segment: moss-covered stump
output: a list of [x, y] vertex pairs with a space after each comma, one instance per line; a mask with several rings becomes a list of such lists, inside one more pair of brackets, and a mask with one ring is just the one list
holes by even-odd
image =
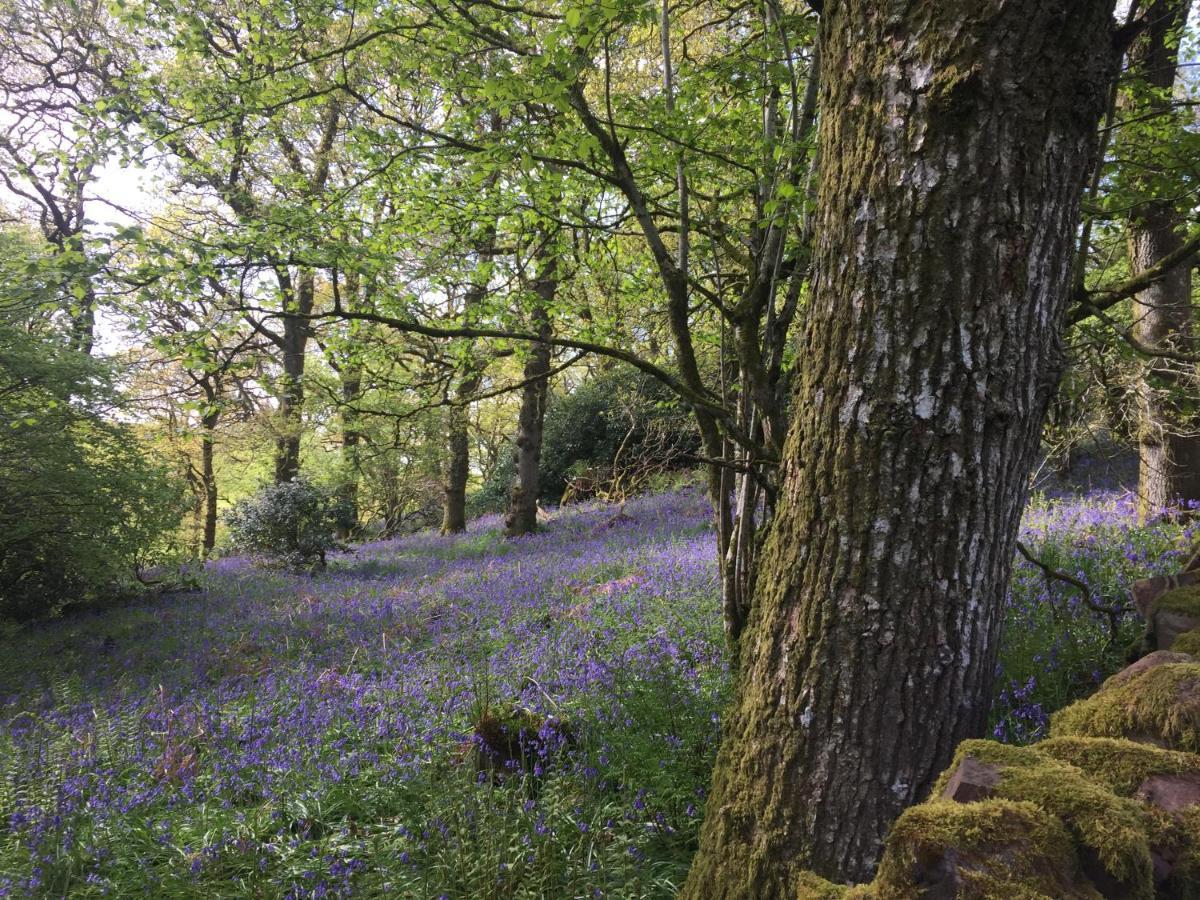
[[504, 712], [487, 706], [477, 716], [471, 737], [463, 746], [462, 759], [470, 763], [480, 774], [487, 773], [497, 784], [513, 774], [540, 777], [562, 750], [574, 741], [569, 726], [558, 718], [544, 716], [530, 710], [516, 707]]
[[1092, 697], [1079, 701], [1055, 713], [1051, 720], [1051, 737], [1075, 736], [1124, 738], [1165, 748], [1193, 752], [1200, 752], [1200, 664], [1193, 662], [1160, 665], [1119, 683], [1109, 683]]
[[952, 900], [982, 900], [1001, 897], [1007, 900], [1067, 900], [1102, 897], [1083, 874], [1070, 832], [1060, 820], [1031, 802], [997, 799], [965, 804], [936, 799], [910, 808], [896, 821], [888, 837], [882, 861], [869, 895], [877, 900]]
[[1195, 657], [1200, 657], [1200, 628], [1195, 628], [1191, 630], [1183, 633], [1176, 638], [1171, 648], [1173, 651], [1191, 655]]

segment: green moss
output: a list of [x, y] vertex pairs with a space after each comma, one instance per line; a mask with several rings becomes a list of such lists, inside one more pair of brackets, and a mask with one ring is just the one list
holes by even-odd
[[1179, 613], [1200, 618], [1200, 584], [1194, 584], [1173, 589], [1165, 592], [1152, 604], [1151, 613], [1162, 610]]
[[1166, 775], [1190, 773], [1200, 773], [1200, 755], [1168, 750], [1123, 739], [1098, 737], [1055, 737], [1038, 743], [1035, 748], [1042, 754], [1077, 767], [1090, 779], [1098, 782], [1119, 796], [1131, 798], [1145, 779], [1153, 775]]
[[1051, 721], [1051, 736], [1123, 737], [1155, 743], [1169, 748], [1194, 752], [1200, 750], [1200, 663], [1179, 663], [1159, 666], [1125, 682], [1111, 687], [1055, 713]]
[[999, 780], [994, 793], [1000, 799], [1030, 802], [1064, 822], [1075, 837], [1083, 854], [1098, 861], [1103, 868], [1127, 888], [1129, 897], [1151, 897], [1153, 892], [1152, 871], [1148, 834], [1151, 826], [1140, 804], [1119, 797], [1104, 785], [1089, 780], [1081, 769], [1042, 752], [1037, 746], [1021, 747], [980, 740], [970, 740], [959, 746], [952, 768], [943, 773], [935, 789], [939, 791], [965, 755], [999, 769]]
[[849, 889], [845, 886], [832, 883], [811, 872], [805, 871], [800, 874], [795, 886], [795, 891], [793, 895], [798, 900], [844, 900]]
[[938, 778], [931, 791], [931, 799], [940, 798], [950, 778], [966, 756], [970, 756], [983, 763], [1001, 768], [1013, 766], [1027, 767], [1040, 759], [1035, 747], [1004, 744], [988, 740], [966, 740], [959, 744], [951, 764]]
[[1191, 807], [1176, 818], [1172, 818], [1167, 825], [1161, 845], [1170, 849], [1176, 856], [1174, 871], [1166, 887], [1173, 892], [1165, 895], [1189, 898], [1200, 898], [1200, 807]]
[[1193, 656], [1200, 657], [1200, 627], [1182, 634], [1177, 637], [1170, 649], [1175, 652], [1186, 653]]
[[876, 900], [907, 900], [922, 893], [929, 883], [918, 883], [919, 874], [937, 872], [942, 863], [953, 867], [957, 875], [956, 896], [966, 898], [1004, 897], [1008, 900], [1070, 900], [1074, 898], [1096, 898], [1100, 896], [1080, 875], [1072, 839], [1063, 823], [1033, 803], [997, 800], [966, 804], [934, 800], [910, 808], [895, 823], [887, 839], [884, 855], [872, 891]]

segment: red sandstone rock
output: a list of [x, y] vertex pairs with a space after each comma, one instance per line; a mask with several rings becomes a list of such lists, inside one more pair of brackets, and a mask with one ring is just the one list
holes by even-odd
[[1102, 690], [1117, 686], [1149, 670], [1165, 664], [1194, 662], [1193, 658], [1187, 654], [1173, 652], [1168, 650], [1157, 650], [1142, 657], [1135, 662], [1106, 680], [1102, 686]]
[[1153, 627], [1156, 645], [1159, 649], [1169, 650], [1180, 635], [1200, 627], [1200, 619], [1186, 613], [1169, 610], [1157, 610], [1154, 615]]
[[1138, 799], [1172, 814], [1178, 814], [1190, 807], [1200, 805], [1200, 775], [1192, 773], [1166, 774], [1150, 775], [1139, 787], [1136, 795]]
[[1000, 769], [982, 762], [969, 755], [964, 757], [948, 782], [942, 794], [942, 798], [961, 803], [969, 803], [993, 797], [1000, 778]]
[[1166, 591], [1200, 582], [1200, 569], [1183, 572], [1173, 576], [1158, 576], [1134, 582], [1131, 590], [1135, 606], [1143, 618], [1147, 618], [1152, 604]]

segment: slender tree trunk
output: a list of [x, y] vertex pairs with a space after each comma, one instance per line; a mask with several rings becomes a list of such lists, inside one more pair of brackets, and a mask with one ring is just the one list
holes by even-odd
[[1004, 595], [1045, 409], [1061, 368], [1060, 337], [1082, 186], [1092, 161], [1096, 127], [1114, 65], [1108, 0], [987, 0], [924, 0], [902, 4], [842, 0], [825, 4], [820, 40], [824, 58], [814, 295], [808, 305], [776, 514], [759, 562], [734, 702], [728, 714], [698, 852], [682, 895], [685, 899], [794, 897], [796, 873], [805, 867], [838, 881], [870, 878], [888, 825], [907, 805], [922, 798], [961, 740], [980, 733], [986, 721]]
[[[342, 537], [349, 537], [359, 531], [359, 483], [361, 475], [359, 448], [363, 435], [361, 430], [360, 413], [356, 406], [363, 397], [362, 385], [363, 367], [356, 345], [362, 339], [359, 330], [363, 323], [352, 322], [348, 325], [350, 346], [338, 369], [341, 379], [342, 464], [344, 472], [341, 487], [341, 496], [347, 506], [349, 520], [354, 523], [350, 532]], [[370, 309], [373, 302], [372, 278], [363, 286], [358, 272], [351, 270], [345, 273], [342, 289], [343, 302], [349, 302], [351, 309]], [[365, 295], [359, 298], [360, 284]]]
[[[1200, 437], [1194, 417], [1180, 409], [1180, 396], [1195, 395], [1195, 384], [1187, 385], [1180, 363], [1162, 358], [1147, 361], [1139, 380], [1139, 518], [1143, 520], [1176, 503], [1200, 499]], [[1181, 0], [1158, 0], [1146, 11], [1147, 28], [1130, 49], [1130, 71], [1139, 77], [1122, 107], [1128, 118], [1169, 114], [1172, 88], [1176, 79], [1180, 36], [1190, 4]], [[1192, 349], [1191, 269], [1181, 264], [1133, 299], [1134, 335], [1144, 347], [1186, 352]], [[1155, 198], [1136, 206], [1131, 215], [1128, 230], [1130, 274], [1135, 277], [1181, 247], [1187, 218], [1175, 200]], [[1148, 183], [1140, 186], [1149, 196], [1155, 185]]]
[[466, 528], [466, 490], [469, 480], [469, 440], [467, 403], [478, 385], [478, 378], [460, 380], [454, 404], [448, 408], [446, 416], [447, 438], [447, 456], [444, 471], [443, 519], [441, 529], [442, 534], [462, 533]]
[[208, 559], [215, 547], [218, 513], [218, 489], [214, 465], [214, 455], [215, 433], [220, 413], [211, 413], [203, 418], [201, 440], [201, 479], [204, 496], [204, 516], [202, 546], [203, 557]]
[[392, 462], [389, 454], [383, 458], [380, 467], [379, 481], [382, 498], [383, 537], [388, 538], [396, 536], [399, 532], [403, 514], [402, 503], [399, 490], [399, 474]]
[[359, 518], [359, 481], [360, 473], [359, 450], [362, 434], [360, 430], [358, 413], [351, 406], [361, 398], [361, 372], [356, 366], [344, 376], [342, 387], [343, 398], [342, 417], [342, 448], [345, 471], [342, 494], [349, 511], [349, 518], [357, 525]]
[[[458, 380], [446, 416], [447, 453], [443, 471], [443, 520], [441, 530], [443, 534], [461, 533], [466, 530], [466, 490], [469, 480], [469, 428], [468, 405], [476, 393], [483, 376], [483, 365], [469, 345], [464, 358], [459, 364]], [[495, 244], [496, 230], [494, 222], [485, 228], [476, 245], [477, 265], [472, 281], [465, 294], [463, 305], [463, 323], [468, 326], [474, 323], [480, 307], [487, 295], [491, 259]]]
[[192, 517], [191, 540], [193, 557], [201, 558], [203, 553], [202, 544], [202, 539], [205, 508], [205, 497], [202, 478], [198, 475], [194, 466], [190, 464], [190, 459], [186, 477], [192, 496], [192, 506], [191, 511]]
[[[1138, 384], [1139, 414], [1139, 481], [1138, 514], [1143, 521], [1169, 507], [1200, 499], [1200, 440], [1194, 415], [1181, 409], [1181, 401], [1195, 397], [1195, 387], [1186, 376], [1180, 363], [1162, 357], [1145, 363]], [[1134, 335], [1142, 346], [1186, 352], [1193, 348], [1190, 266], [1181, 265], [1134, 298]], [[1153, 266], [1182, 243], [1178, 214], [1155, 203], [1156, 209], [1142, 209], [1136, 222], [1131, 222], [1129, 235], [1131, 276]]]
[[301, 270], [293, 297], [290, 278], [281, 274], [281, 285], [284, 301], [284, 311], [281, 317], [283, 330], [281, 343], [283, 376], [278, 396], [280, 425], [276, 445], [275, 468], [275, 483], [293, 481], [299, 473], [304, 395], [304, 376], [307, 345], [310, 334], [310, 326], [306, 317], [312, 311], [315, 289], [313, 270]]
[[537, 530], [537, 507], [545, 409], [548, 392], [548, 376], [551, 366], [551, 347], [544, 341], [550, 337], [551, 330], [548, 310], [554, 300], [558, 286], [556, 250], [546, 248], [543, 252], [535, 288], [538, 299], [532, 314], [534, 328], [543, 341], [534, 344], [524, 368], [525, 385], [523, 389], [514, 457], [516, 474], [506, 521], [506, 534], [510, 537], [531, 534]]
[[91, 284], [89, 279], [84, 289], [84, 297], [80, 300], [78, 308], [72, 311], [71, 318], [70, 340], [72, 348], [88, 355], [92, 354], [95, 342], [96, 308], [96, 300], [95, 291]]

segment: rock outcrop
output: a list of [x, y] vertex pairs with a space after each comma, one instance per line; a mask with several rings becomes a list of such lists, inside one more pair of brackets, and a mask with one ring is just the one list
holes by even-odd
[[1200, 568], [1179, 575], [1147, 579], [1133, 585], [1135, 604], [1146, 620], [1146, 655], [1105, 681], [1096, 693], [1053, 714], [1050, 738], [1024, 748], [981, 740], [964, 742], [926, 801], [907, 810], [892, 827], [876, 877], [869, 885], [839, 886], [811, 874], [796, 885], [796, 896], [808, 900], [991, 900], [1072, 900], [1076, 898], [1124, 900], [1200, 900]]

